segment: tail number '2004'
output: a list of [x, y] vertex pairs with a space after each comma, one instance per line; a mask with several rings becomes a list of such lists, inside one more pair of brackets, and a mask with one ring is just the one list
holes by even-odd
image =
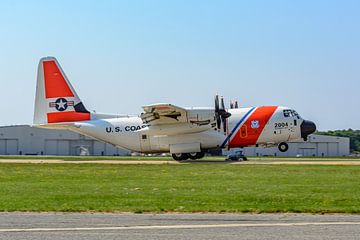
[[277, 129], [282, 128], [288, 127], [288, 123], [286, 122], [282, 122], [278, 123], [275, 123], [275, 128], [279, 128]]

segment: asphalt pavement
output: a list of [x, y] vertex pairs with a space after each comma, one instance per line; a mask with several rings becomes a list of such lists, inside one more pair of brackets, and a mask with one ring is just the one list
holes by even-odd
[[141, 239], [233, 239], [341, 239], [360, 239], [360, 215], [343, 215], [339, 214], [323, 215], [299, 214], [163, 214], [85, 213], [0, 213], [0, 239], [50, 239], [54, 240], [69, 239], [79, 240], [84, 239], [130, 239], [134, 240]]

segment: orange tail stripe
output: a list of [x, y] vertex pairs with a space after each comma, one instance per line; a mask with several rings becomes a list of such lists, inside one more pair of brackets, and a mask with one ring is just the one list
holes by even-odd
[[61, 112], [47, 113], [48, 124], [49, 123], [66, 122], [70, 122], [83, 121], [90, 120], [90, 113], [80, 113], [73, 111], [69, 111], [71, 112]]
[[43, 63], [44, 72], [45, 84], [45, 92], [46, 98], [71, 97], [75, 96], [74, 95], [65, 80], [65, 79], [60, 70], [56, 64], [55, 61], [46, 61], [44, 62]]

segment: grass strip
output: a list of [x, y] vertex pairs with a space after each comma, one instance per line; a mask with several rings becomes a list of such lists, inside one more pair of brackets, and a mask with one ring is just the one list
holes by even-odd
[[169, 165], [137, 165], [67, 164], [0, 164], [0, 211], [44, 211], [79, 212], [83, 211], [122, 212], [252, 212], [260, 213], [269, 212], [345, 213], [360, 213], [360, 166], [281, 165], [277, 166], [200, 164]]

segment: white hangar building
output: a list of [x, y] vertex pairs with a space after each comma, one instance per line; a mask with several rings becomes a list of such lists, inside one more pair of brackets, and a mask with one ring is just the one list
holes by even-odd
[[[289, 148], [287, 152], [280, 152], [276, 146], [267, 148], [261, 147], [246, 147], [242, 149], [246, 156], [346, 156], [350, 155], [350, 138], [344, 137], [327, 136], [323, 135], [316, 135], [314, 134], [309, 136], [307, 141], [295, 141], [289, 142]], [[232, 149], [231, 152], [237, 151], [240, 149]]]
[[[0, 127], [0, 155], [91, 155], [106, 156], [129, 155], [130, 151], [123, 149], [114, 147], [113, 145], [104, 143], [77, 133], [61, 130], [55, 130], [34, 128], [27, 125], [21, 125], [19, 126], [8, 126]], [[247, 147], [243, 149], [245, 155], [250, 156], [345, 156], [349, 155], [350, 143], [349, 138], [318, 135], [310, 135], [307, 142], [302, 141], [289, 143], [289, 151], [282, 153], [275, 147], [266, 148], [260, 147]], [[223, 151], [225, 155], [229, 151]], [[233, 149], [230, 151], [235, 151], [238, 149]]]
[[109, 156], [124, 155], [129, 155], [130, 153], [128, 150], [117, 148], [110, 144], [107, 144], [82, 135], [77, 133], [61, 130], [55, 130], [35, 128], [27, 125], [22, 125], [18, 126], [10, 126], [0, 127], [0, 155], [80, 155], [105, 155]]

